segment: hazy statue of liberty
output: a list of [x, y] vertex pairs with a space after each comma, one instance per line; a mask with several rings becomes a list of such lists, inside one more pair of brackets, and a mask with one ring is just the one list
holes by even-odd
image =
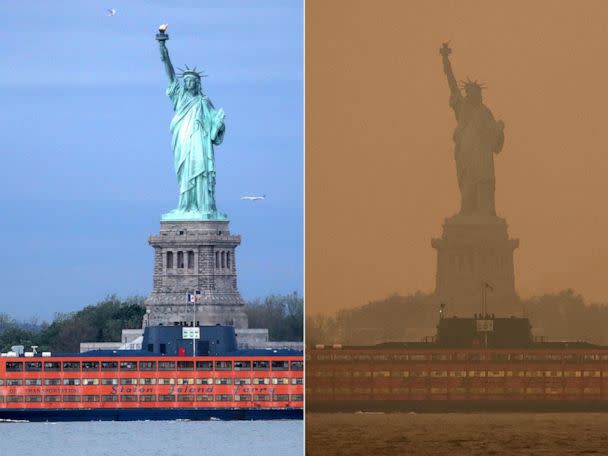
[[[214, 156], [214, 147], [222, 143], [225, 130], [224, 121], [224, 113], [222, 109], [216, 110], [211, 102], [203, 93], [201, 87], [201, 74], [194, 69], [181, 70], [181, 74], [177, 75], [170, 60], [166, 44], [168, 36], [165, 32], [167, 25], [159, 26], [159, 32], [156, 36], [160, 46], [160, 54], [169, 80], [169, 84], [166, 92], [170, 99], [175, 113], [170, 125], [175, 170], [179, 187], [179, 203], [177, 208], [162, 216], [162, 220], [226, 220], [226, 215], [217, 211], [215, 200], [215, 184], [216, 176]], [[178, 80], [178, 76], [183, 79], [182, 85]]]
[[504, 122], [495, 120], [491, 112], [482, 102], [482, 85], [475, 81], [468, 80], [462, 83], [465, 95], [461, 93], [453, 73], [449, 59], [451, 50], [445, 42], [439, 51], [442, 56], [444, 71], [446, 75], [451, 94], [449, 104], [454, 111], [457, 122], [457, 126], [453, 135], [458, 183], [461, 194], [461, 207], [460, 214], [467, 215], [496, 215], [495, 208], [495, 178], [493, 154], [498, 154], [502, 149], [504, 141]]

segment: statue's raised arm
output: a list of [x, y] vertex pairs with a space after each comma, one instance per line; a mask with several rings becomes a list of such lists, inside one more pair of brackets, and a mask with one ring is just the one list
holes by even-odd
[[447, 42], [442, 44], [442, 46], [439, 51], [442, 57], [444, 71], [446, 75], [448, 80], [448, 84], [451, 92], [452, 97], [458, 97], [462, 96], [458, 87], [458, 85], [452, 70], [451, 64], [449, 60], [449, 54], [453, 51], [449, 47]]
[[168, 24], [163, 24], [159, 26], [159, 31], [156, 37], [157, 41], [159, 42], [161, 58], [164, 64], [166, 72], [170, 82], [175, 82], [175, 71], [170, 60], [169, 53], [165, 43], [169, 38], [166, 32], [167, 27], [168, 29]]

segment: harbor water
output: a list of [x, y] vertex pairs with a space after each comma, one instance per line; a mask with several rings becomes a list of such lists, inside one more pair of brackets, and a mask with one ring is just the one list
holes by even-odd
[[608, 455], [608, 413], [430, 413], [424, 414], [406, 413], [307, 413], [306, 418], [306, 456], [339, 456], [399, 455], [500, 456], [524, 455], [545, 456], [578, 455]]
[[0, 423], [0, 456], [119, 456], [126, 455], [171, 456], [200, 455], [211, 456], [238, 455], [257, 456], [270, 455], [301, 456], [303, 452], [303, 422], [299, 420], [271, 421], [162, 421], [140, 422], [81, 422], [59, 423]]

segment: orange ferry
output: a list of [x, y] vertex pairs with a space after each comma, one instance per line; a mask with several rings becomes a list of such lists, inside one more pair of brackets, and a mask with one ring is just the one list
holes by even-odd
[[[181, 327], [164, 327], [146, 328], [143, 345], [147, 350], [96, 351], [72, 355], [57, 355], [48, 353], [2, 354], [0, 361], [0, 420], [57, 421], [91, 420], [248, 419], [301, 419], [303, 407], [303, 353], [295, 350], [237, 350], [233, 327], [211, 327], [200, 327], [201, 339], [194, 342], [180, 337]], [[197, 356], [193, 356], [195, 342]]]
[[533, 340], [529, 321], [524, 318], [498, 318], [478, 315], [473, 318], [447, 318], [440, 320], [436, 338], [425, 342], [387, 343], [371, 346], [317, 346], [307, 351], [307, 408], [316, 411], [526, 411], [608, 411], [608, 347], [598, 346], [583, 342], [539, 342]]

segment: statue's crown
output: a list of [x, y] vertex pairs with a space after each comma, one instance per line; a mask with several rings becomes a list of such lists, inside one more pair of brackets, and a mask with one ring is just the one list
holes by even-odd
[[471, 80], [467, 77], [467, 81], [460, 81], [460, 84], [462, 88], [466, 90], [468, 88], [473, 89], [477, 89], [480, 91], [486, 88], [486, 86], [476, 80]]
[[187, 76], [191, 76], [195, 77], [200, 80], [202, 76], [203, 77], [207, 76], [202, 72], [197, 71], [196, 66], [192, 69], [190, 69], [186, 64], [185, 66], [185, 70], [183, 69], [178, 68], [179, 74], [178, 72], [178, 77], [183, 78]]

